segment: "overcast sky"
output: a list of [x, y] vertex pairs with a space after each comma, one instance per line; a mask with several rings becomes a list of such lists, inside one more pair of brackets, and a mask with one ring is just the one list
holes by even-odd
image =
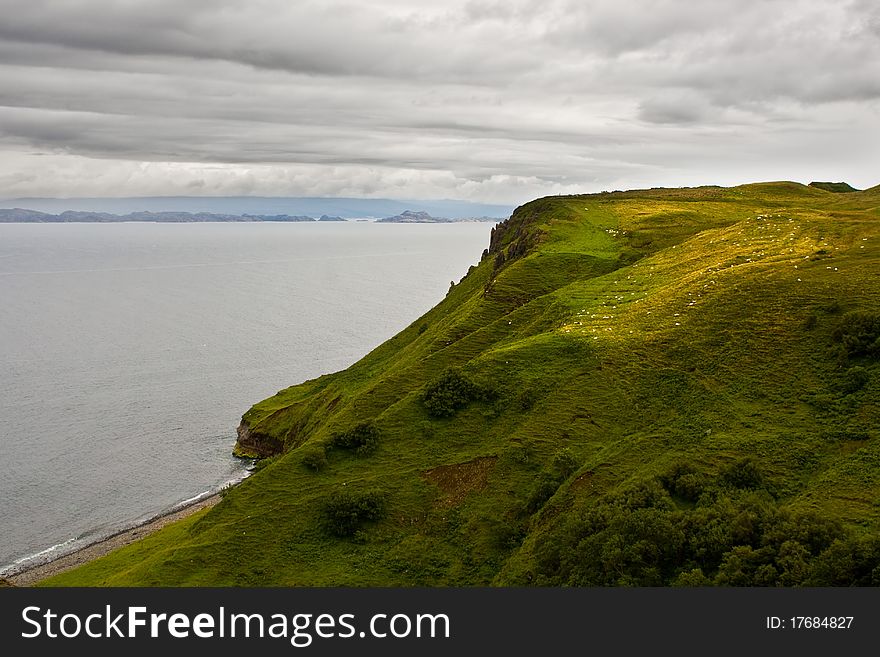
[[0, 196], [281, 195], [447, 198], [514, 204], [542, 195], [640, 187], [738, 183], [765, 180], [845, 180], [860, 188], [880, 184], [880, 4], [874, 0], [649, 0], [298, 1], [285, 0], [0, 0]]

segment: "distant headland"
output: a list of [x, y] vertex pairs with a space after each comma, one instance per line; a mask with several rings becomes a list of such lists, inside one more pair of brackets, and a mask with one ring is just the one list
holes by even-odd
[[452, 219], [444, 217], [435, 217], [424, 211], [414, 211], [406, 210], [397, 215], [376, 220], [380, 223], [449, 223], [463, 221], [498, 222], [500, 218], [484, 216], [476, 217], [465, 217]]

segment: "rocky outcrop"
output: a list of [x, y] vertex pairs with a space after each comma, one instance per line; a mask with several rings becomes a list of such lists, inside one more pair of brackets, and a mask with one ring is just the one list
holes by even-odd
[[233, 450], [233, 454], [238, 457], [245, 458], [265, 458], [279, 454], [283, 452], [283, 444], [270, 436], [252, 430], [246, 421], [242, 420], [237, 430], [238, 439]]
[[496, 273], [507, 263], [524, 256], [539, 242], [541, 233], [535, 226], [541, 219], [544, 208], [544, 198], [518, 208], [509, 219], [496, 225], [491, 232], [489, 248], [483, 252], [483, 258], [494, 256], [493, 268]]

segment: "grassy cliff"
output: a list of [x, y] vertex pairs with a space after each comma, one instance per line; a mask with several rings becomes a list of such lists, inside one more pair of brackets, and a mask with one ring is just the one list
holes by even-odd
[[842, 194], [786, 181], [727, 188], [660, 189], [545, 198], [524, 205], [495, 230], [485, 255], [435, 308], [348, 369], [288, 388], [254, 406], [243, 417], [237, 450], [266, 456], [256, 474], [228, 493], [219, 506], [46, 583], [52, 585], [239, 585], [880, 584], [880, 428], [880, 187]]

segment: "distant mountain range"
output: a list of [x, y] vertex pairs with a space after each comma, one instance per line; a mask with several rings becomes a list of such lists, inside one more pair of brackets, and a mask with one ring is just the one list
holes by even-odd
[[[201, 212], [197, 213], [181, 212], [134, 212], [122, 215], [103, 212], [65, 211], [59, 214], [54, 214], [19, 208], [0, 209], [0, 223], [65, 223], [82, 222], [99, 223], [122, 222], [154, 222], [177, 223], [212, 222], [247, 222], [264, 221], [287, 222], [308, 222], [317, 221], [313, 217], [300, 215], [235, 215]], [[339, 217], [331, 217], [324, 215], [319, 221], [346, 221]]]
[[[281, 214], [273, 215], [253, 215], [249, 214], [237, 215], [202, 212], [197, 213], [181, 212], [152, 212], [148, 211], [134, 212], [122, 215], [103, 212], [91, 212], [67, 210], [58, 214], [54, 214], [19, 208], [0, 209], [0, 223], [92, 223], [137, 222], [184, 223], [216, 222], [347, 222], [346, 218], [324, 215], [317, 219], [310, 216]], [[381, 223], [449, 223], [467, 221], [501, 221], [497, 218], [482, 217], [454, 219], [432, 216], [426, 212], [405, 210], [401, 214], [376, 220]]]
[[[458, 220], [479, 217], [498, 219], [508, 218], [514, 209], [513, 205], [496, 205], [453, 200], [414, 200], [300, 197], [131, 197], [127, 198], [22, 198], [0, 199], [0, 208], [26, 209], [35, 212], [59, 216], [69, 212], [80, 212], [98, 215], [116, 215], [121, 217], [141, 213], [169, 213], [195, 215], [220, 215], [209, 219], [186, 219], [187, 221], [260, 220], [273, 220], [259, 217], [318, 217], [324, 216], [352, 219], [393, 217], [415, 208], [434, 217], [445, 217]], [[156, 221], [161, 220], [153, 217], [144, 219], [121, 219], [131, 221]], [[89, 221], [119, 221], [105, 217]], [[20, 219], [25, 222], [36, 219]]]

